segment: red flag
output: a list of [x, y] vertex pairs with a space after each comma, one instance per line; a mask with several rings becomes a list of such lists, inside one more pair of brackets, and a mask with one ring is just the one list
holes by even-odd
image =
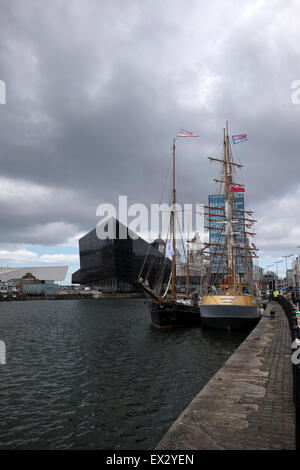
[[245, 189], [240, 187], [231, 187], [230, 190], [230, 192], [245, 192]]

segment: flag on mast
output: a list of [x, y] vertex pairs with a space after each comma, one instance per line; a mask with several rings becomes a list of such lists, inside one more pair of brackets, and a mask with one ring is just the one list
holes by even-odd
[[243, 142], [248, 140], [247, 135], [248, 134], [242, 134], [238, 135], [232, 136], [233, 143], [236, 144]]
[[241, 187], [231, 187], [230, 190], [230, 192], [245, 192], [245, 189]]
[[197, 135], [191, 132], [181, 129], [179, 133], [178, 132], [177, 137], [199, 137], [199, 135]]

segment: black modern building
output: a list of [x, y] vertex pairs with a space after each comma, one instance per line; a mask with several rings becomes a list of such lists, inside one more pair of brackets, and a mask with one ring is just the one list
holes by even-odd
[[[151, 288], [153, 288], [159, 280], [166, 281], [169, 277], [171, 263], [169, 259], [165, 257], [163, 241], [159, 240], [150, 244], [135, 234], [117, 220], [111, 218], [115, 224], [115, 239], [99, 239], [96, 228], [84, 236], [79, 240], [80, 260], [80, 269], [72, 274], [72, 283], [93, 287], [105, 292], [136, 292], [140, 290], [137, 280], [140, 274], [143, 279], [147, 279]], [[102, 227], [105, 231], [106, 230], [105, 222]]]

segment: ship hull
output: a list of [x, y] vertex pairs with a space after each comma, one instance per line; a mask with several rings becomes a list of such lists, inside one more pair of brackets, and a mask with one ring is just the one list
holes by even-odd
[[204, 299], [201, 308], [201, 324], [210, 328], [233, 330], [249, 330], [255, 327], [261, 317], [260, 309], [251, 296], [244, 298], [240, 297], [235, 299], [233, 296], [231, 301], [228, 299], [222, 300], [216, 296], [212, 296], [212, 298], [206, 300]]
[[201, 323], [200, 310], [200, 306], [196, 305], [176, 305], [175, 303], [165, 304], [161, 306], [155, 302], [150, 302], [149, 305], [151, 317], [151, 322], [154, 327], [161, 329], [181, 328], [197, 326]]

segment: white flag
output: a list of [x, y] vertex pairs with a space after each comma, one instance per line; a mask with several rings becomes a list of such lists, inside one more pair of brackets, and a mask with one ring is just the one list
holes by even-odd
[[177, 137], [199, 137], [199, 135], [197, 135], [191, 132], [181, 129], [179, 133], [178, 132]]
[[168, 243], [166, 249], [166, 255], [168, 258], [172, 258], [174, 254], [174, 249], [173, 251], [172, 243]]

